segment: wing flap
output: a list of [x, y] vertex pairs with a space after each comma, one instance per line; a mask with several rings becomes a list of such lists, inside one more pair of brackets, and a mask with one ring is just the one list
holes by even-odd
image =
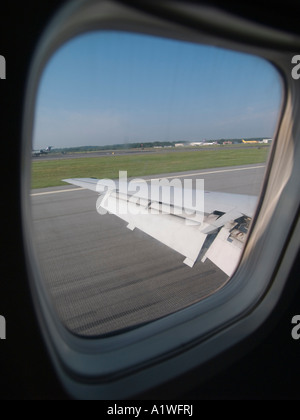
[[203, 263], [208, 258], [217, 266], [230, 277], [234, 274], [234, 272], [238, 265], [239, 261], [241, 257], [243, 247], [241, 245], [238, 241], [231, 241], [230, 236], [230, 231], [227, 227], [223, 227], [220, 231], [203, 258], [202, 261]]
[[100, 203], [101, 208], [117, 216], [122, 219], [127, 223], [130, 230], [137, 228], [186, 257], [185, 261], [190, 267], [193, 266], [198, 257], [207, 236], [206, 234], [201, 232], [199, 224], [187, 224], [185, 219], [171, 214], [164, 213], [157, 211], [153, 212], [147, 207], [138, 203], [133, 203], [121, 197], [115, 192], [111, 193], [107, 193]]

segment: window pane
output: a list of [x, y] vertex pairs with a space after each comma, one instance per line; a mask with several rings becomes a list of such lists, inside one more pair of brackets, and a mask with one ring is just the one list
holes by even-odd
[[[32, 158], [32, 209], [36, 245], [43, 280], [64, 325], [76, 334], [91, 336], [115, 333], [168, 315], [201, 301], [224, 286], [233, 274], [238, 264], [254, 212], [279, 114], [282, 94], [279, 76], [269, 63], [257, 57], [214, 47], [121, 32], [93, 32], [76, 38], [61, 47], [50, 60], [42, 77], [37, 99]], [[124, 205], [127, 213], [119, 214]]]

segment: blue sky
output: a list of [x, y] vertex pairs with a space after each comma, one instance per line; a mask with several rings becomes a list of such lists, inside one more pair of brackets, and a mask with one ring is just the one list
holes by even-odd
[[278, 74], [269, 63], [255, 57], [208, 46], [204, 46], [140, 35], [106, 31], [87, 34], [72, 40], [59, 49], [46, 66], [40, 85], [37, 101], [34, 137], [34, 147], [39, 148], [51, 145], [58, 148], [63, 147], [154, 141], [202, 141], [206, 139], [256, 137], [272, 137], [275, 129], [281, 102], [281, 84]]

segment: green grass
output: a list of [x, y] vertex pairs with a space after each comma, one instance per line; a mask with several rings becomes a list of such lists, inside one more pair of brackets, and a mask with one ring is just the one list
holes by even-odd
[[140, 155], [115, 156], [111, 155], [104, 157], [94, 157], [41, 161], [34, 161], [32, 164], [32, 188], [43, 188], [64, 185], [67, 185], [60, 180], [67, 178], [75, 178], [90, 177], [116, 179], [119, 175], [119, 171], [128, 171], [128, 177], [135, 177], [176, 172], [182, 172], [192, 170], [199, 170], [211, 168], [261, 163], [266, 161], [269, 149], [268, 147], [261, 148], [255, 147], [256, 148], [234, 149], [236, 150], [224, 149], [207, 151], [203, 150], [195, 152], [170, 152]]

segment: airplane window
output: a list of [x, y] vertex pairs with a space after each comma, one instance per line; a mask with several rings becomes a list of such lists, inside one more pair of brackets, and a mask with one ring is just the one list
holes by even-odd
[[83, 336], [98, 336], [117, 333], [164, 317], [204, 300], [224, 287], [234, 274], [242, 254], [254, 214], [279, 116], [282, 97], [282, 87], [278, 73], [270, 63], [257, 57], [216, 47], [123, 32], [103, 31], [80, 35], [58, 49], [47, 64], [40, 83], [36, 106], [32, 158], [32, 184], [31, 197], [35, 244], [43, 281], [63, 325], [75, 334]]

